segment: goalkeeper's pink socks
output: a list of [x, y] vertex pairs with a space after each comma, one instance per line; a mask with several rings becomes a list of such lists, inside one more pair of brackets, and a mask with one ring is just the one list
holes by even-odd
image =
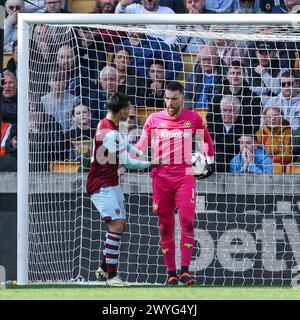
[[108, 232], [106, 236], [105, 246], [103, 255], [104, 254], [106, 265], [106, 270], [108, 273], [108, 277], [111, 278], [117, 275], [117, 271], [119, 260], [119, 247], [122, 234], [115, 233], [111, 232]]
[[192, 253], [193, 255], [194, 241], [194, 235], [189, 233], [190, 234], [183, 233], [182, 231], [180, 243], [181, 261], [181, 266], [189, 266], [191, 261]]
[[172, 270], [176, 270], [175, 255], [175, 241], [174, 237], [169, 241], [161, 240], [161, 248], [166, 266], [168, 271]]

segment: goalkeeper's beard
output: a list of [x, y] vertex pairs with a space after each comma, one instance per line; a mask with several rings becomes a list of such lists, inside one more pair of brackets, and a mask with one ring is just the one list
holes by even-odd
[[172, 117], [179, 117], [182, 112], [183, 108], [182, 106], [165, 106], [166, 109], [169, 116]]

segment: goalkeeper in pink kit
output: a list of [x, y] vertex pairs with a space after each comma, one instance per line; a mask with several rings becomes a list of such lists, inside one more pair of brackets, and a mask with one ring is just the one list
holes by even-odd
[[[214, 166], [214, 145], [209, 133], [201, 117], [195, 111], [184, 109], [184, 100], [183, 87], [179, 82], [173, 81], [168, 84], [165, 91], [165, 110], [151, 114], [145, 123], [142, 135], [135, 148], [145, 151], [148, 146], [154, 141], [154, 158], [160, 158], [164, 164], [163, 166], [156, 168], [151, 171], [151, 176], [153, 180], [153, 212], [158, 214], [161, 237], [160, 243], [168, 274], [166, 285], [170, 286], [174, 286], [179, 284], [192, 285], [196, 282], [195, 278], [190, 275], [189, 270], [194, 244], [194, 227], [195, 205], [196, 194], [195, 187], [195, 178], [191, 163], [193, 138], [195, 134], [200, 137], [206, 158], [207, 162], [207, 171], [200, 176], [204, 178], [212, 174]], [[181, 229], [180, 249], [181, 255], [181, 268], [178, 276], [175, 260], [175, 221], [174, 210], [177, 208], [179, 212], [179, 218]]]

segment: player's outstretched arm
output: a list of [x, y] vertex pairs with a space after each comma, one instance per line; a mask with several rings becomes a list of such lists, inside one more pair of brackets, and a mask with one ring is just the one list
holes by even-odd
[[119, 163], [128, 169], [142, 169], [149, 168], [151, 164], [149, 161], [144, 161], [136, 159], [134, 159], [129, 155], [128, 151], [130, 149], [132, 153], [131, 147], [135, 149], [138, 153], [140, 151], [136, 149], [133, 146], [128, 144], [122, 137], [118, 131], [113, 130], [108, 133], [105, 137], [103, 141], [103, 144], [106, 149], [111, 153], [113, 153], [118, 152], [119, 156]]

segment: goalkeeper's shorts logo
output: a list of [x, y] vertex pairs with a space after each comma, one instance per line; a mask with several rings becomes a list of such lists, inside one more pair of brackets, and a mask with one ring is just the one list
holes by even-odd
[[115, 209], [115, 212], [118, 216], [121, 212], [120, 209]]
[[157, 211], [159, 206], [158, 207], [158, 203], [154, 202], [153, 203], [153, 211]]
[[162, 252], [165, 256], [169, 250], [170, 249], [162, 249]]
[[187, 128], [191, 127], [191, 122], [189, 121], [185, 121], [184, 124], [185, 127]]

